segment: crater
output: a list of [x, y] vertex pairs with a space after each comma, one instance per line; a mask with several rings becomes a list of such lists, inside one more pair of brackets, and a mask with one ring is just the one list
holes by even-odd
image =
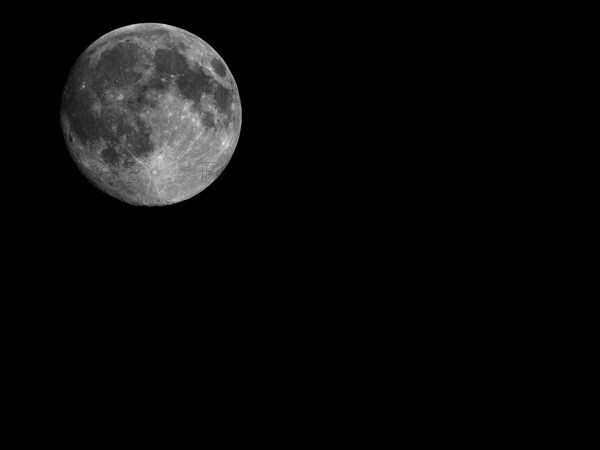
[[211, 65], [214, 70], [221, 78], [225, 77], [227, 73], [226, 69], [224, 65], [219, 59], [215, 58], [214, 57], [211, 61]]

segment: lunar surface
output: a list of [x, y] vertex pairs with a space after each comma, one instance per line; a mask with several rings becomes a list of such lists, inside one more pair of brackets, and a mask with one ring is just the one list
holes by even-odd
[[216, 179], [231, 158], [239, 136], [241, 123], [241, 106], [237, 86], [225, 62], [208, 44], [189, 32], [163, 24], [137, 24], [112, 31], [91, 44], [77, 60], [65, 85], [61, 107], [61, 123], [67, 146], [79, 169], [97, 187], [112, 196], [130, 204], [152, 206], [172, 204], [188, 199], [202, 191]]

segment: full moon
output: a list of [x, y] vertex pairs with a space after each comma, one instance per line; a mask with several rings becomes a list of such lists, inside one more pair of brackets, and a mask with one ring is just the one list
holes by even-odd
[[157, 206], [177, 203], [195, 196], [213, 182], [227, 165], [236, 147], [241, 127], [241, 105], [237, 86], [225, 62], [210, 45], [190, 32], [168, 25], [150, 23], [133, 25], [117, 29], [101, 37], [89, 46], [75, 62], [64, 88], [61, 106], [61, 125], [69, 151], [80, 170], [92, 184], [113, 197], [134, 205]]

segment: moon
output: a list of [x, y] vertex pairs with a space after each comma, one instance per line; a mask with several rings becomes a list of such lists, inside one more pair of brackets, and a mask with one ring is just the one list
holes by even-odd
[[231, 158], [238, 142], [241, 126], [241, 105], [237, 86], [227, 64], [210, 45], [190, 32], [169, 25], [149, 23], [128, 26], [114, 30], [92, 43], [75, 62], [64, 88], [61, 106], [61, 124], [67, 147], [78, 168], [94, 186], [115, 198], [133, 205], [158, 206], [181, 202], [201, 192], [217, 178]]

